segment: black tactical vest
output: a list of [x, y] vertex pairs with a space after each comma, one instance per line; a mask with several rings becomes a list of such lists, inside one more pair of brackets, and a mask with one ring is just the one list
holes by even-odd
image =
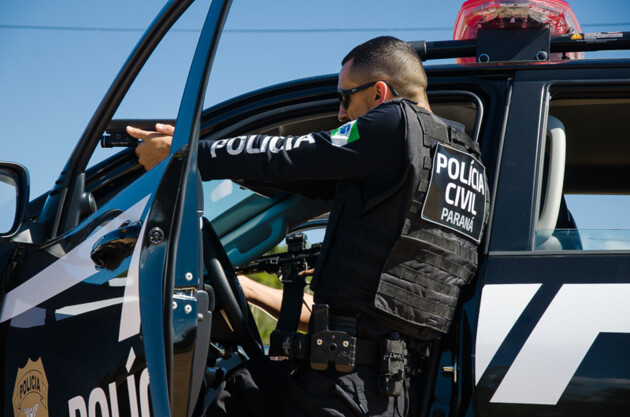
[[408, 166], [400, 182], [381, 196], [366, 203], [361, 197], [360, 185], [349, 181], [342, 184], [335, 197], [321, 255], [311, 287], [315, 292], [317, 302], [348, 310], [367, 314], [398, 332], [418, 339], [431, 340], [448, 331], [457, 304], [460, 288], [475, 276], [478, 262], [477, 248], [488, 216], [489, 192], [484, 168], [478, 160], [479, 146], [462, 132], [447, 125], [435, 116], [405, 100], [400, 100], [406, 127], [406, 147]]

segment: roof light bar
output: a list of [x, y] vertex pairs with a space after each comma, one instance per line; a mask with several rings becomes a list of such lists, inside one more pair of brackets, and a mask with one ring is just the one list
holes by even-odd
[[[563, 0], [468, 0], [461, 6], [456, 22], [453, 36], [454, 40], [471, 40], [478, 39], [478, 30], [523, 30], [549, 28], [551, 37], [582, 32], [575, 15], [569, 5]], [[569, 58], [573, 59], [582, 58], [584, 54], [572, 54], [568, 57], [561, 54], [552, 54], [547, 59], [556, 60]], [[458, 62], [475, 62], [475, 58], [458, 59]]]
[[[616, 50], [630, 50], [630, 32], [600, 32], [596, 33], [577, 33], [558, 36], [551, 38], [550, 43], [550, 53], [572, 53], [593, 51]], [[438, 59], [460, 58], [467, 57], [475, 57], [477, 49], [477, 40], [453, 40], [451, 41], [411, 41], [410, 43], [416, 50], [423, 61]]]

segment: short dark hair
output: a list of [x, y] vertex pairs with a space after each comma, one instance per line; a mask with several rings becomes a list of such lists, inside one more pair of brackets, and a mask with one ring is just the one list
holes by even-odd
[[408, 43], [391, 36], [382, 36], [370, 40], [353, 48], [342, 60], [342, 66], [352, 59], [352, 65], [350, 73], [350, 78], [359, 83], [363, 83], [381, 80], [388, 81], [401, 96], [412, 99], [426, 97], [427, 79], [421, 60], [413, 47]]

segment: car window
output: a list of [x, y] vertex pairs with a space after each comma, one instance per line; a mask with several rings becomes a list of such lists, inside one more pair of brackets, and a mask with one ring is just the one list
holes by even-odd
[[628, 214], [630, 210], [630, 195], [581, 194], [571, 194], [565, 196], [568, 208], [571, 207], [571, 212], [579, 228], [574, 233], [579, 235], [584, 250], [598, 250], [619, 249], [630, 250], [630, 220]]
[[227, 212], [233, 207], [255, 193], [242, 187], [230, 180], [212, 180], [203, 183], [204, 207], [204, 216], [212, 222], [215, 219], [220, 215]]
[[[535, 240], [535, 250], [630, 250], [630, 220], [627, 214], [630, 210], [630, 183], [626, 180], [630, 174], [630, 136], [625, 128], [630, 110], [630, 96], [627, 89], [620, 88], [615, 90], [592, 90], [587, 94], [563, 94], [561, 90], [558, 99], [550, 101], [548, 126], [554, 127], [562, 139], [554, 138], [548, 129], [543, 172], [541, 178], [541, 206]], [[547, 209], [553, 206], [552, 215]]]

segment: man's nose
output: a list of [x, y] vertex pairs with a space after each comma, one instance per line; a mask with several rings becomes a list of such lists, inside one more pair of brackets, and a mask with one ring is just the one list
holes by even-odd
[[349, 119], [348, 114], [345, 108], [340, 103], [339, 107], [338, 116], [338, 120], [343, 123], [347, 122]]

